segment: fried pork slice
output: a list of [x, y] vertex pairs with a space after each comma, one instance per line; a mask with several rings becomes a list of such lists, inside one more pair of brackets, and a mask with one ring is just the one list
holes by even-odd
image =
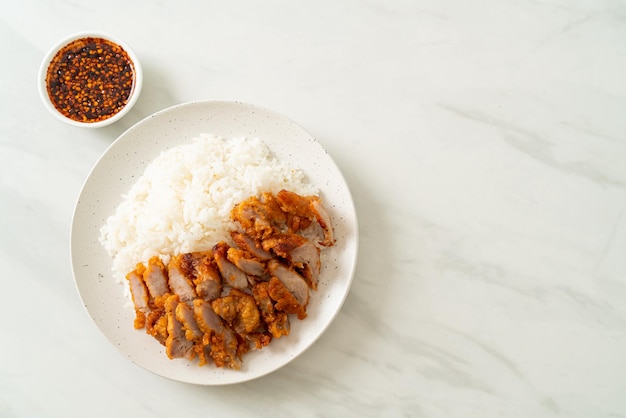
[[148, 291], [143, 280], [142, 275], [144, 268], [143, 264], [138, 264], [136, 269], [128, 274], [126, 278], [128, 281], [132, 299], [134, 305], [136, 317], [135, 316], [134, 325], [135, 329], [140, 329], [145, 326], [146, 314], [150, 311], [149, 306], [149, 300]]
[[210, 355], [217, 367], [221, 367], [225, 366], [236, 370], [240, 370], [242, 364], [240, 346], [235, 332], [230, 327], [224, 327], [222, 333], [216, 333], [211, 336], [211, 346]]
[[191, 301], [196, 298], [195, 286], [193, 285], [192, 281], [183, 274], [183, 268], [182, 266], [184, 254], [173, 256], [167, 266], [169, 282], [169, 286], [174, 293], [179, 296], [181, 301]]
[[282, 209], [280, 203], [272, 193], [268, 192], [264, 192], [261, 196], [260, 201], [264, 206], [266, 214], [271, 221], [274, 227], [281, 227], [285, 224], [286, 220], [286, 213]]
[[164, 300], [162, 297], [170, 291], [168, 283], [166, 268], [161, 260], [158, 256], [153, 256], [148, 262], [143, 274], [143, 279], [147, 287], [150, 294], [150, 305], [153, 307], [163, 307]]
[[222, 291], [222, 280], [214, 259], [212, 250], [203, 252], [196, 252], [183, 254], [181, 258], [180, 268], [183, 275], [195, 285], [196, 294], [203, 299], [209, 301], [219, 297]]
[[310, 288], [317, 289], [321, 266], [320, 249], [307, 239], [300, 235], [292, 233], [280, 234], [276, 234], [262, 242], [262, 245], [265, 250], [269, 251], [286, 260], [294, 267], [301, 271]]
[[329, 212], [319, 199], [320, 198], [314, 198], [311, 200], [311, 204], [316, 217], [317, 222], [322, 228], [324, 232], [324, 240], [319, 244], [325, 246], [333, 246], [335, 242], [333, 229]]
[[176, 308], [175, 312], [176, 318], [183, 326], [185, 333], [185, 337], [189, 340], [195, 342], [201, 340], [203, 334], [195, 321], [193, 309], [188, 305], [184, 303], [179, 303]]
[[307, 306], [309, 299], [309, 289], [307, 284], [302, 276], [292, 269], [285, 266], [277, 260], [271, 260], [268, 264], [269, 271], [272, 276], [279, 279], [285, 287], [295, 298], [297, 302], [303, 309]]
[[234, 264], [237, 268], [245, 273], [245, 274], [254, 276], [261, 277], [266, 273], [265, 264], [257, 259], [253, 258], [246, 252], [238, 248], [232, 247], [227, 250], [227, 259]]
[[151, 311], [146, 317], [146, 333], [152, 336], [163, 345], [165, 345], [168, 334], [167, 328], [168, 322], [167, 315], [164, 306]]
[[232, 324], [235, 319], [237, 315], [237, 301], [235, 297], [229, 295], [227, 296], [221, 297], [211, 302], [211, 306], [214, 312], [228, 324]]
[[195, 321], [203, 333], [203, 343], [210, 346], [210, 356], [217, 367], [227, 367], [238, 370], [241, 366], [241, 357], [239, 353], [237, 336], [234, 331], [223, 323], [221, 319], [214, 311], [210, 303], [201, 299], [197, 299], [193, 301]]
[[217, 299], [210, 304], [217, 315], [218, 315], [233, 328], [240, 338], [239, 351], [241, 355], [248, 351], [251, 344], [258, 349], [268, 345], [272, 337], [268, 334], [264, 325], [261, 321], [261, 316], [254, 298], [250, 295], [237, 289], [231, 289], [229, 295]]
[[220, 242], [214, 246], [214, 257], [220, 273], [225, 283], [232, 287], [242, 289], [248, 287], [248, 280], [246, 274], [242, 271], [234, 264], [227, 259], [227, 252], [230, 247], [224, 242]]
[[284, 312], [280, 312], [275, 310], [273, 301], [270, 297], [268, 290], [269, 284], [268, 282], [260, 282], [252, 287], [253, 296], [258, 307], [263, 321], [266, 325], [267, 329], [274, 338], [279, 338], [284, 335], [288, 335], [290, 330], [290, 325], [288, 315]]
[[179, 303], [176, 308], [175, 314], [178, 321], [182, 324], [186, 339], [193, 342], [193, 351], [199, 356], [199, 366], [202, 366], [206, 364], [210, 358], [210, 341], [204, 337], [204, 334], [196, 322], [193, 307], [185, 303]]
[[239, 223], [247, 235], [257, 240], [265, 239], [271, 235], [286, 222], [286, 215], [281, 209], [274, 196], [270, 193], [263, 193], [260, 199], [255, 196], [253, 196], [236, 205], [231, 212], [231, 219]]
[[168, 335], [165, 343], [167, 356], [171, 359], [178, 358], [186, 358], [190, 360], [194, 358], [195, 354], [193, 347], [194, 346], [193, 342], [186, 338], [185, 331], [181, 322], [176, 317], [176, 309], [180, 302], [180, 299], [178, 295], [170, 295], [165, 302], [165, 309], [167, 317], [167, 329]]
[[255, 258], [261, 261], [266, 261], [272, 258], [271, 254], [263, 249], [260, 242], [245, 234], [237, 231], [231, 231], [231, 236], [233, 240], [240, 249], [246, 252]]
[[[311, 220], [315, 219], [323, 230], [324, 238], [319, 244], [326, 246], [333, 246], [335, 241], [333, 230], [329, 213], [317, 196], [302, 196], [292, 192], [283, 189], [277, 193], [276, 198], [282, 210], [290, 215]], [[295, 225], [289, 225], [293, 227]]]
[[224, 327], [221, 319], [214, 311], [210, 303], [200, 299], [196, 299], [193, 303], [195, 321], [202, 332], [211, 334], [216, 333], [221, 333]]
[[307, 239], [300, 235], [293, 233], [277, 233], [262, 241], [261, 245], [263, 249], [280, 257], [286, 259], [291, 259], [290, 253], [295, 249], [309, 242]]
[[317, 291], [317, 286], [321, 269], [321, 264], [320, 249], [309, 241], [306, 243], [294, 249], [290, 253], [290, 260], [297, 269], [302, 271], [304, 277], [311, 288]]
[[226, 296], [217, 299], [211, 303], [211, 305], [216, 314], [222, 318], [233, 327], [233, 328], [239, 335], [244, 336], [258, 330], [261, 325], [259, 311], [254, 299], [252, 296], [236, 289], [231, 289], [230, 294]]
[[300, 320], [306, 318], [306, 310], [298, 301], [295, 297], [277, 277], [273, 277], [269, 280], [268, 287], [268, 293], [271, 299], [277, 303], [274, 306], [276, 310], [288, 314], [296, 314]]
[[246, 293], [239, 291], [236, 289], [232, 289], [230, 295], [238, 298], [237, 312], [237, 316], [233, 324], [235, 331], [241, 335], [249, 334], [259, 329], [261, 325], [260, 318], [260, 313], [253, 297]]
[[271, 334], [265, 330], [262, 331], [250, 333], [246, 335], [245, 339], [257, 349], [261, 349], [266, 346], [271, 342], [272, 338]]

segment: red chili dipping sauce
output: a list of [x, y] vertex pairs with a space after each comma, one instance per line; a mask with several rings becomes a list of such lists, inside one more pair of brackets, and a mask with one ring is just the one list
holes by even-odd
[[47, 70], [46, 79], [47, 91], [52, 103], [61, 114], [75, 121], [89, 123], [101, 121], [112, 117], [128, 103], [135, 84], [135, 71], [133, 63], [128, 54], [120, 45], [105, 39], [96, 37], [85, 37], [71, 42], [59, 50], [50, 63]]

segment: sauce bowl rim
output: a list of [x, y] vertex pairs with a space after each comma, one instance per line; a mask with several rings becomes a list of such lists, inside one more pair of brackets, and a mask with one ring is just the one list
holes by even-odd
[[[109, 125], [120, 119], [128, 113], [137, 101], [141, 93], [143, 81], [143, 71], [139, 60], [135, 52], [128, 44], [117, 37], [102, 31], [80, 31], [67, 36], [55, 43], [44, 56], [39, 69], [38, 76], [38, 88], [40, 96], [44, 105], [55, 117], [64, 122], [74, 126], [89, 128], [97, 128]], [[96, 38], [101, 38], [116, 44], [125, 50], [133, 65], [134, 73], [134, 82], [130, 97], [125, 106], [112, 116], [106, 119], [94, 122], [83, 122], [74, 120], [62, 114], [53, 104], [48, 94], [47, 83], [46, 79], [48, 69], [53, 59], [60, 49], [72, 42], [80, 39], [89, 37]]]

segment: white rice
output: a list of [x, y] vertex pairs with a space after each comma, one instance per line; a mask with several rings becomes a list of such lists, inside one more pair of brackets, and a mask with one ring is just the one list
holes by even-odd
[[319, 191], [312, 185], [307, 183], [302, 172], [274, 158], [266, 145], [258, 139], [235, 138], [227, 139], [206, 134], [201, 134], [189, 143], [165, 151], [148, 166], [144, 173], [132, 187], [116, 210], [101, 229], [100, 241], [113, 260], [113, 273], [116, 280], [121, 282], [128, 272], [132, 271], [139, 262], [145, 263], [153, 256], [160, 256], [166, 260], [170, 255], [210, 249], [220, 240], [231, 242], [229, 231], [235, 227], [229, 218], [231, 209], [239, 202], [253, 195], [258, 197], [265, 191], [275, 193], [284, 188], [303, 195], [315, 195]]

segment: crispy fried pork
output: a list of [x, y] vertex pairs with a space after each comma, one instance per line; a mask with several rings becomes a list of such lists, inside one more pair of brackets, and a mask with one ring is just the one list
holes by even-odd
[[149, 311], [149, 298], [147, 289], [142, 277], [142, 273], [144, 268], [143, 264], [139, 264], [135, 270], [129, 273], [126, 277], [128, 281], [132, 299], [134, 304], [135, 313], [134, 328], [139, 329], [145, 327], [146, 315]]
[[195, 320], [202, 332], [212, 334], [221, 332], [223, 325], [222, 321], [218, 315], [214, 311], [211, 306], [211, 304], [201, 299], [196, 299], [193, 303]]
[[209, 301], [219, 297], [222, 291], [222, 280], [214, 259], [212, 250], [203, 252], [195, 252], [182, 255], [180, 266], [181, 273], [191, 282], [195, 285], [196, 294], [203, 299]]
[[[249, 334], [259, 329], [261, 325], [260, 318], [260, 314], [253, 297], [240, 291], [237, 297], [239, 298], [237, 308], [237, 315], [232, 325], [234, 329], [238, 334], [243, 335]], [[234, 296], [234, 292], [238, 290], [233, 289], [230, 294]]]
[[221, 294], [222, 290], [221, 276], [219, 274], [216, 269], [215, 271], [216, 275], [207, 275], [199, 277], [196, 282], [196, 290], [198, 297], [208, 301], [214, 300], [216, 298]]
[[288, 291], [294, 296], [298, 303], [303, 309], [307, 306], [309, 299], [309, 289], [307, 284], [303, 277], [295, 271], [276, 260], [272, 260], [267, 264], [272, 277], [279, 279]]
[[306, 242], [306, 243], [294, 249], [289, 253], [290, 261], [295, 268], [301, 271], [308, 284], [312, 289], [317, 290], [317, 286], [321, 269], [321, 264], [320, 249], [309, 241]]
[[165, 300], [165, 309], [167, 317], [167, 329], [168, 335], [165, 343], [166, 353], [170, 359], [181, 358], [193, 359], [196, 353], [193, 350], [193, 342], [186, 338], [185, 331], [181, 322], [177, 319], [175, 314], [177, 306], [181, 303], [178, 295], [172, 295]]
[[248, 280], [246, 274], [235, 266], [234, 264], [227, 259], [227, 254], [229, 246], [224, 241], [219, 243], [214, 246], [214, 256], [220, 273], [225, 283], [232, 287], [242, 289], [248, 287]]
[[327, 209], [317, 197], [313, 197], [311, 200], [311, 205], [315, 214], [316, 219], [318, 223], [322, 228], [324, 232], [324, 240], [320, 242], [320, 245], [326, 246], [330, 246], [334, 245], [335, 241], [330, 215]]
[[[169, 358], [199, 358], [199, 366], [212, 361], [217, 367], [240, 369], [242, 356], [252, 348], [261, 349], [269, 344], [272, 339], [290, 334], [290, 314], [304, 320], [309, 300], [309, 289], [317, 289], [321, 267], [320, 246], [334, 245], [333, 233], [328, 213], [317, 197], [299, 195], [282, 189], [278, 194], [264, 193], [260, 198], [252, 197], [236, 205], [231, 212], [231, 219], [238, 224], [238, 229], [230, 232], [235, 247], [223, 242], [217, 243], [212, 250], [173, 255], [166, 267], [159, 257], [153, 257], [144, 265], [140, 263], [127, 277], [136, 313], [134, 328], [145, 328], [147, 333], [164, 345]], [[311, 236], [311, 231], [304, 231], [313, 225], [320, 241], [306, 239], [304, 235]]]
[[269, 345], [272, 340], [272, 335], [266, 331], [262, 332], [256, 332], [250, 333], [246, 335], [246, 339], [251, 344], [257, 349], [261, 349], [266, 346]]
[[[168, 334], [167, 328], [168, 322], [167, 316], [163, 303], [163, 307], [152, 310], [146, 317], [146, 333], [153, 337], [163, 345], [165, 345]], [[166, 295], [169, 297], [169, 294]]]
[[241, 355], [236, 334], [230, 327], [224, 327], [222, 333], [213, 334], [211, 338], [211, 350], [210, 355], [217, 367], [228, 367], [237, 370], [241, 369]]
[[268, 330], [274, 338], [279, 338], [284, 335], [288, 335], [290, 330], [289, 316], [286, 313], [277, 311], [274, 307], [274, 303], [270, 297], [268, 290], [269, 284], [268, 282], [259, 282], [253, 286], [252, 290], [254, 298], [258, 307], [263, 320], [266, 325]]
[[[333, 245], [335, 241], [329, 213], [317, 196], [302, 196], [290, 191], [282, 190], [277, 193], [276, 198], [281, 208], [285, 213], [302, 218], [311, 220], [315, 219], [323, 230], [324, 238], [319, 244], [329, 246]], [[292, 230], [297, 231], [297, 229], [292, 228]], [[293, 227], [294, 225], [289, 225]]]
[[240, 270], [249, 275], [260, 277], [264, 276], [266, 272], [265, 265], [262, 261], [260, 261], [239, 248], [232, 247], [227, 250], [227, 259], [235, 265]]
[[250, 254], [252, 258], [255, 258], [261, 261], [266, 261], [272, 258], [271, 254], [263, 249], [260, 242], [245, 234], [237, 231], [232, 231], [231, 236], [233, 240], [236, 244], [238, 248]]
[[269, 280], [268, 287], [268, 293], [271, 299], [276, 302], [274, 306], [276, 310], [289, 314], [296, 314], [300, 320], [306, 318], [306, 310], [298, 301], [295, 297], [277, 277], [273, 277]]
[[178, 321], [182, 324], [186, 339], [193, 342], [193, 350], [199, 358], [199, 365], [201, 366], [207, 363], [210, 359], [210, 340], [206, 338], [196, 321], [193, 307], [185, 303], [179, 303], [176, 308], [175, 314]]
[[193, 301], [195, 321], [204, 333], [203, 339], [206, 343], [210, 343], [210, 355], [217, 367], [227, 367], [235, 369], [240, 369], [241, 365], [241, 359], [237, 337], [234, 331], [223, 323], [221, 319], [213, 310], [210, 303], [201, 299], [197, 299]]
[[263, 248], [268, 251], [287, 261], [295, 268], [302, 272], [303, 275], [310, 287], [316, 290], [321, 266], [320, 249], [307, 239], [300, 235], [292, 233], [278, 233], [267, 239], [262, 242]]
[[259, 240], [267, 238], [278, 228], [286, 222], [286, 215], [281, 209], [275, 197], [270, 193], [264, 193], [260, 200], [255, 196], [251, 197], [235, 206], [231, 212], [231, 219], [239, 223], [243, 229], [245, 233], [254, 239]]
[[290, 253], [295, 249], [309, 242], [305, 237], [294, 233], [276, 233], [261, 242], [262, 248], [267, 251], [274, 254], [279, 257], [286, 259], [291, 259]]
[[150, 307], [153, 308], [157, 307], [162, 309], [165, 298], [163, 297], [170, 292], [168, 281], [166, 268], [161, 260], [158, 256], [150, 258], [143, 272], [143, 278], [150, 295]]
[[250, 344], [259, 349], [269, 344], [271, 340], [271, 334], [267, 332], [266, 326], [261, 320], [261, 315], [256, 303], [254, 297], [242, 291], [233, 288], [228, 295], [217, 299], [211, 303], [213, 309], [228, 325], [232, 327], [239, 337], [240, 341], [238, 352], [242, 355], [250, 349]]
[[195, 291], [195, 287], [190, 279], [183, 274], [184, 269], [182, 265], [185, 255], [183, 254], [173, 256], [167, 266], [169, 285], [172, 291], [179, 296], [181, 301], [191, 301], [195, 299], [197, 295]]
[[195, 321], [193, 309], [188, 305], [184, 303], [179, 303], [176, 308], [175, 313], [176, 318], [183, 326], [185, 332], [185, 336], [188, 340], [196, 342], [201, 340], [203, 334]]
[[235, 319], [237, 315], [237, 302], [236, 298], [230, 295], [226, 295], [228, 296], [221, 297], [211, 302], [211, 306], [216, 314], [225, 321], [229, 324], [232, 324]]
[[259, 310], [252, 296], [236, 289], [231, 289], [229, 295], [216, 299], [211, 305], [215, 312], [233, 327], [233, 328], [239, 335], [244, 336], [257, 330], [261, 326]]

